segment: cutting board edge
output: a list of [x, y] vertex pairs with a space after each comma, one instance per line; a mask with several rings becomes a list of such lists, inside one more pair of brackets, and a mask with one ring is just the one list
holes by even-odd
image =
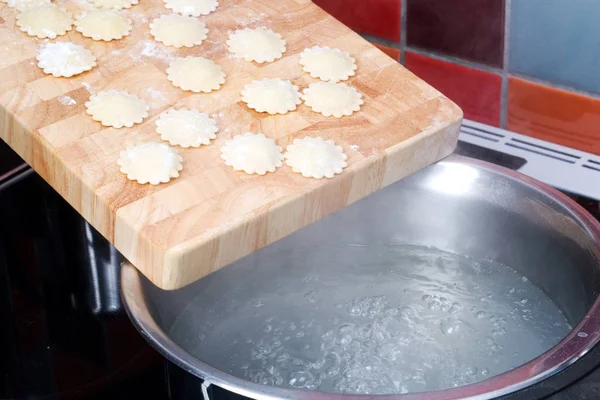
[[[239, 224], [231, 227], [219, 236], [201, 240], [194, 238], [166, 250], [160, 267], [154, 262], [139, 265], [131, 263], [157, 286], [164, 290], [175, 290], [183, 287], [295, 232], [363, 198], [376, 191], [384, 188], [417, 171], [450, 155], [456, 147], [463, 116], [462, 111], [456, 107], [459, 112], [451, 122], [425, 131], [388, 149], [384, 162], [384, 173], [380, 182], [374, 186], [365, 185], [362, 193], [349, 196], [341, 207], [333, 206], [328, 209], [321, 208], [318, 213], [307, 212], [305, 207], [298, 208], [297, 215], [311, 215], [313, 218], [303, 220], [302, 224], [293, 224], [294, 228], [283, 228], [275, 225], [274, 221], [279, 220], [275, 213], [279, 212], [287, 214], [285, 219], [297, 222], [300, 218], [290, 218], [291, 203], [300, 201], [308, 195], [326, 199], [328, 188], [333, 192], [337, 192], [337, 185], [348, 185], [359, 179], [367, 179], [368, 172], [372, 170], [373, 160], [364, 160], [362, 167], [355, 170], [351, 176], [342, 174], [336, 179], [328, 181], [328, 185], [319, 186], [313, 191], [295, 196], [267, 209], [262, 213], [249, 220], [245, 220], [245, 224], [260, 225], [259, 229], [277, 231], [277, 236], [269, 236], [268, 241], [247, 249], [224, 263], [206, 262], [210, 267], [198, 268], [198, 264], [203, 264], [202, 257], [216, 253], [220, 247], [231, 249], [231, 245], [217, 243], [230, 237], [235, 241], [240, 232], [253, 232], [257, 228], [241, 228]], [[411, 169], [391, 169], [386, 167], [401, 163], [411, 149], [423, 148], [424, 140], [439, 144], [437, 151], [431, 153], [433, 157], [426, 157], [411, 164]], [[194, 262], [181, 262], [183, 258], [193, 259]], [[268, 237], [264, 232], [258, 237]], [[154, 274], [158, 269], [161, 274]]]

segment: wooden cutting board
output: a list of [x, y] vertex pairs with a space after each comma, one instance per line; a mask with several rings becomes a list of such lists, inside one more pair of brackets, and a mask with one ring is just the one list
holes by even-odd
[[[452, 153], [456, 143], [463, 112], [448, 99], [308, 0], [221, 0], [218, 10], [203, 18], [209, 30], [207, 41], [191, 49], [167, 48], [152, 40], [148, 29], [149, 20], [167, 12], [160, 0], [140, 0], [140, 4], [122, 12], [135, 23], [130, 37], [109, 43], [91, 41], [74, 30], [56, 40], [83, 44], [98, 57], [98, 68], [73, 78], [57, 78], [45, 75], [36, 65], [36, 48], [47, 40], [34, 39], [19, 31], [15, 25], [16, 12], [0, 2], [0, 136], [132, 263], [160, 288], [173, 289], [186, 285]], [[254, 112], [241, 102], [240, 89], [252, 80], [278, 77], [290, 80], [301, 89], [316, 81], [303, 72], [298, 62], [301, 50], [315, 45], [336, 47], [350, 53], [357, 61], [358, 71], [348, 82], [363, 93], [365, 102], [360, 112], [340, 119], [321, 116], [304, 105], [285, 116], [272, 116]], [[127, 180], [116, 164], [119, 152], [131, 144], [160, 140], [154, 128], [159, 114], [173, 107], [193, 108], [213, 115], [221, 130], [211, 146], [181, 150], [185, 166], [179, 178], [160, 186], [141, 185]], [[247, 132], [263, 133], [284, 147], [297, 137], [316, 136], [334, 140], [348, 155], [349, 167], [333, 179], [316, 180], [303, 177], [285, 166], [266, 176], [247, 175], [227, 167], [219, 157], [221, 146], [235, 135]], [[128, 90], [150, 104], [150, 115], [143, 124], [123, 129], [106, 128], [86, 115], [84, 104], [91, 94], [106, 89]], [[220, 91], [209, 94], [190, 94], [172, 86], [165, 76], [168, 63], [174, 56], [202, 55], [222, 65], [228, 79]], [[268, 27], [280, 33], [288, 43], [283, 59], [261, 65], [237, 59], [226, 51], [227, 32], [244, 27]], [[83, 1], [61, 3], [74, 14], [87, 7]]]

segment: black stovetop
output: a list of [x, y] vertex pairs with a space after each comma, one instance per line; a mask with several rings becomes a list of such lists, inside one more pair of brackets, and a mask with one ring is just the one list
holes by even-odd
[[[167, 399], [177, 397], [165, 378], [165, 367], [173, 368], [147, 344], [130, 323], [120, 303], [118, 292], [118, 272], [81, 258], [83, 242], [68, 228], [81, 223], [81, 217], [35, 174], [11, 185], [2, 185], [2, 175], [22, 162], [0, 140], [0, 399], [74, 399]], [[600, 399], [600, 367], [578, 382], [552, 396], [551, 400], [574, 399]], [[457, 152], [515, 169], [523, 165], [525, 160], [461, 142]], [[570, 195], [600, 219], [600, 209], [598, 201]]]

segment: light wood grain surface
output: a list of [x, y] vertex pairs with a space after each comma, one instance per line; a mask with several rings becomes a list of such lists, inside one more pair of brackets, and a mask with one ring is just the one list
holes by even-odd
[[[71, 41], [86, 46], [98, 57], [98, 68], [72, 78], [57, 78], [45, 75], [36, 65], [36, 47], [47, 41], [28, 37], [15, 26], [16, 11], [0, 2], [0, 136], [150, 280], [162, 288], [173, 289], [188, 284], [450, 154], [456, 145], [462, 113], [452, 102], [308, 0], [221, 0], [217, 11], [203, 18], [210, 32], [203, 45], [188, 49], [168, 48], [152, 40], [148, 26], [151, 19], [168, 12], [160, 0], [141, 0], [140, 4], [122, 12], [134, 22], [133, 32], [125, 39], [108, 43], [89, 40], [74, 30], [54, 41]], [[357, 61], [358, 73], [347, 82], [364, 94], [365, 103], [360, 112], [340, 119], [315, 114], [305, 104], [287, 115], [273, 116], [254, 112], [241, 102], [240, 89], [252, 80], [278, 77], [290, 80], [302, 89], [316, 80], [303, 72], [298, 62], [301, 50], [316, 45], [337, 47], [350, 53]], [[159, 114], [175, 107], [193, 108], [212, 115], [221, 128], [213, 144], [196, 149], [181, 149], [185, 166], [179, 178], [159, 186], [142, 185], [129, 181], [120, 173], [116, 162], [119, 152], [129, 145], [160, 140], [154, 126]], [[265, 134], [284, 147], [295, 138], [318, 136], [336, 141], [348, 156], [349, 167], [332, 180], [306, 179], [285, 166], [265, 176], [247, 175], [227, 167], [219, 157], [222, 144], [236, 135], [248, 131]], [[123, 129], [106, 128], [86, 115], [84, 104], [92, 93], [108, 89], [128, 90], [150, 104], [150, 116], [140, 125]], [[167, 63], [175, 56], [201, 55], [221, 64], [228, 78], [221, 90], [210, 94], [193, 94], [173, 87], [166, 78]], [[280, 33], [288, 43], [283, 59], [261, 65], [236, 59], [226, 49], [227, 32], [244, 27], [268, 27]], [[85, 1], [60, 3], [74, 14], [86, 8]]]

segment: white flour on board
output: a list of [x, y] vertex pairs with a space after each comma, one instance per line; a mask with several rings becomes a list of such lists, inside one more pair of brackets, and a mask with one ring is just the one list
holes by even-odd
[[150, 58], [162, 60], [166, 61], [170, 61], [176, 58], [174, 55], [169, 54], [167, 50], [162, 47], [155, 42], [150, 40], [144, 40], [137, 43], [128, 53], [133, 60], [137, 62], [142, 62], [144, 58]]
[[77, 103], [74, 99], [68, 96], [64, 95], [61, 95], [57, 97], [57, 100], [62, 104], [67, 106], [76, 105]]
[[166, 99], [166, 96], [164, 92], [150, 87], [145, 90], [145, 92], [153, 99], [162, 99], [162, 100]]
[[82, 86], [91, 94], [95, 94], [95, 91], [90, 84], [86, 82], [81, 82]]

